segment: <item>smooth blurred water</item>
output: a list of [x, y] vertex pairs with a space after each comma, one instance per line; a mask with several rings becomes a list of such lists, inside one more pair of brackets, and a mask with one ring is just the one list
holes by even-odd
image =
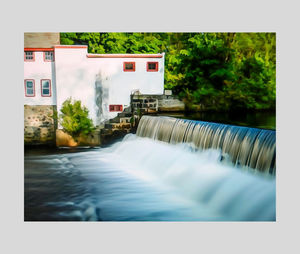
[[67, 150], [60, 150], [50, 154], [26, 152], [25, 157], [25, 220], [81, 220], [130, 221], [233, 221], [245, 220], [250, 221], [255, 220], [272, 221], [276, 220], [276, 208], [275, 199], [276, 182], [275, 178], [255, 172], [250, 169], [237, 169], [227, 159], [220, 161], [221, 152], [217, 150], [196, 151], [187, 144], [181, 144], [173, 145], [129, 134], [123, 140], [109, 147], [76, 152]]

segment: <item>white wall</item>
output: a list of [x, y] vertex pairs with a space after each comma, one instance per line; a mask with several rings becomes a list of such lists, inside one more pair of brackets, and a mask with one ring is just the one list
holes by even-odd
[[[144, 94], [163, 94], [164, 82], [164, 54], [162, 58], [111, 58], [107, 57], [95, 58], [87, 58], [87, 48], [75, 48], [59, 46], [55, 48], [56, 74], [57, 106], [59, 112], [62, 104], [70, 96], [75, 99], [80, 100], [89, 109], [90, 115], [96, 125], [102, 120], [111, 118], [116, 116], [118, 112], [109, 112], [109, 105], [114, 104], [123, 105], [123, 107], [129, 106], [130, 102], [130, 95], [133, 90], [138, 89]], [[158, 72], [147, 72], [146, 62], [159, 62], [159, 67]], [[123, 72], [123, 62], [135, 62], [135, 72]], [[104, 92], [104, 98], [101, 106], [96, 103], [97, 96], [96, 87]], [[101, 120], [97, 114], [99, 110], [99, 105], [102, 109]]]
[[57, 104], [57, 109], [59, 113], [63, 102], [70, 97], [77, 100], [81, 100], [83, 105], [85, 105], [89, 110], [90, 117], [94, 120], [95, 118], [95, 95], [94, 86], [92, 83], [88, 68], [88, 64], [86, 55], [87, 53], [87, 48], [67, 48], [55, 47], [56, 75]]
[[[55, 75], [54, 71], [55, 67], [55, 62], [45, 62], [43, 56], [43, 52], [39, 51], [34, 52], [35, 56], [35, 61], [32, 62], [28, 61], [24, 61], [24, 79], [34, 79], [35, 83], [35, 97], [26, 97], [25, 92], [24, 81], [22, 86], [24, 97], [24, 105], [56, 105]], [[41, 79], [51, 79], [51, 97], [41, 97]]]
[[[95, 84], [97, 77], [101, 79], [101, 83], [104, 89], [108, 89], [108, 96], [107, 101], [104, 101], [103, 106], [103, 115], [105, 119], [114, 118], [118, 112], [109, 112], [109, 105], [123, 105], [124, 108], [130, 105], [130, 95], [133, 91], [138, 89], [143, 94], [163, 94], [164, 84], [164, 58], [89, 58], [88, 62], [90, 77], [92, 77], [89, 81], [93, 87]], [[135, 62], [135, 72], [123, 72], [123, 62]], [[159, 62], [158, 72], [147, 72], [147, 62]]]

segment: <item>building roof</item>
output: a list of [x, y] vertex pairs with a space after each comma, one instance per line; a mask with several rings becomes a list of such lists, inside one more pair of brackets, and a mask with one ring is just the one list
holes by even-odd
[[86, 50], [88, 46], [86, 45], [55, 45], [54, 48], [72, 48], [70, 49], [79, 48], [86, 48]]
[[90, 58], [162, 58], [163, 56], [163, 54], [87, 54], [87, 57]]

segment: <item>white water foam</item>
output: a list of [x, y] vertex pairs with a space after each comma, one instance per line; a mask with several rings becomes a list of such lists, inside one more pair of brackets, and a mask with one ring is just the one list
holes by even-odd
[[223, 215], [230, 220], [275, 220], [276, 208], [275, 202], [276, 182], [274, 177], [269, 176], [258, 173], [243, 171], [234, 167], [230, 160], [220, 161], [221, 155], [221, 151], [216, 149], [200, 150], [196, 151], [188, 144], [171, 144], [147, 138], [141, 138], [129, 133], [122, 142], [119, 142], [101, 152], [101, 160], [113, 161], [116, 167], [125, 169], [136, 176], [148, 181], [154, 181], [162, 185], [166, 185], [170, 186], [187, 198], [212, 209], [217, 213]]

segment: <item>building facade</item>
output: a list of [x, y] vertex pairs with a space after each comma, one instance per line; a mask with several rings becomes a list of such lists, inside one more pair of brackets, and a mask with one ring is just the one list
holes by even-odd
[[[39, 143], [44, 143], [53, 140], [52, 130], [56, 128], [56, 123], [52, 113], [56, 111], [59, 113], [64, 101], [69, 98], [81, 100], [82, 104], [88, 108], [90, 116], [96, 126], [103, 122], [116, 116], [126, 108], [130, 106], [130, 96], [133, 92], [138, 91], [143, 94], [163, 94], [164, 90], [164, 53], [160, 54], [89, 54], [87, 46], [81, 45], [51, 45], [57, 42], [57, 36], [47, 33], [36, 35], [37, 41], [34, 40], [34, 33], [25, 36], [24, 53], [24, 90], [25, 120], [25, 141]], [[52, 42], [48, 42], [51, 38]], [[48, 132], [44, 128], [48, 128]]]

